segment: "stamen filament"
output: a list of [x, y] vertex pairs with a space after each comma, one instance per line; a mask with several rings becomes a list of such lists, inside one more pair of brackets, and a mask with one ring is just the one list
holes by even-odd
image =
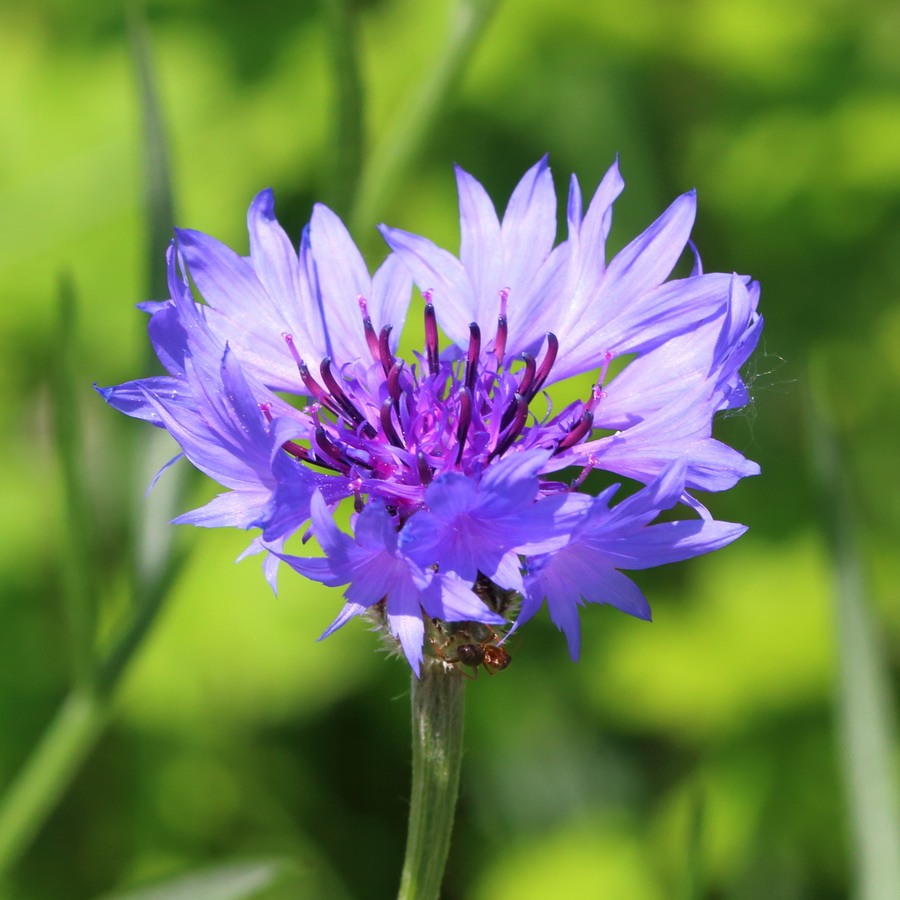
[[500, 313], [498, 317], [498, 323], [497, 334], [495, 340], [494, 353], [499, 367], [502, 363], [505, 352], [508, 336], [507, 303], [509, 292], [509, 288], [505, 288], [500, 291]]
[[362, 295], [358, 295], [357, 300], [358, 304], [363, 315], [363, 319], [366, 341], [375, 363], [381, 361], [378, 338], [371, 319], [368, 312], [366, 299]]

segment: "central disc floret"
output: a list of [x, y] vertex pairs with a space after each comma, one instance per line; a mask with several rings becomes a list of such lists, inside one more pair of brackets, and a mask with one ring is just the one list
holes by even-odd
[[283, 448], [295, 458], [358, 482], [355, 493], [373, 493], [373, 482], [381, 482], [375, 492], [403, 514], [411, 512], [421, 504], [422, 491], [436, 476], [451, 471], [476, 475], [515, 445], [519, 449], [546, 448], [560, 454], [591, 434], [594, 410], [603, 395], [600, 383], [594, 386], [590, 400], [573, 404], [554, 417], [548, 410], [541, 421], [530, 407], [548, 379], [560, 345], [554, 333], [547, 333], [541, 362], [523, 352], [515, 372], [504, 358], [508, 327], [506, 313], [507, 291], [501, 292], [501, 308], [494, 340], [484, 349], [480, 326], [472, 321], [465, 353], [454, 347], [442, 357], [431, 291], [426, 291], [424, 313], [425, 348], [412, 365], [394, 357], [390, 347], [391, 325], [376, 333], [364, 297], [357, 298], [372, 364], [357, 359], [338, 365], [328, 356], [319, 362], [317, 375], [300, 355], [291, 334], [282, 334], [311, 400], [303, 411], [309, 430], [306, 442], [287, 441]]

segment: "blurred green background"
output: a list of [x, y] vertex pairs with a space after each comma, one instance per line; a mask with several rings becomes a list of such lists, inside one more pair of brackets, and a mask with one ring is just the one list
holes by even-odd
[[[449, 900], [601, 897], [610, 900], [893, 897], [888, 880], [855, 888], [871, 857], [863, 818], [897, 774], [896, 730], [876, 691], [896, 692], [900, 661], [900, 475], [900, 6], [879, 0], [697, 0], [504, 1], [485, 26], [421, 153], [371, 215], [455, 248], [458, 234], [453, 161], [477, 175], [501, 208], [524, 170], [548, 151], [561, 198], [573, 170], [589, 194], [618, 152], [627, 187], [616, 208], [612, 243], [620, 247], [680, 193], [696, 186], [700, 209], [694, 236], [708, 270], [748, 272], [763, 283], [764, 341], [748, 368], [753, 405], [719, 422], [717, 435], [761, 463], [764, 474], [709, 500], [716, 517], [748, 523], [751, 531], [734, 546], [706, 558], [637, 575], [655, 610], [651, 626], [602, 607], [585, 611], [582, 661], [576, 666], [544, 614], [521, 631], [510, 670], [469, 685], [463, 788], [444, 896]], [[254, 558], [232, 566], [248, 535], [163, 526], [159, 517], [150, 531], [170, 533], [186, 553], [158, 621], [124, 677], [107, 728], [1, 891], [12, 900], [90, 900], [217, 865], [247, 863], [244, 889], [215, 894], [188, 887], [183, 897], [390, 898], [396, 890], [404, 845], [409, 771], [407, 671], [356, 621], [322, 644], [314, 641], [338, 610], [339, 596], [283, 571], [279, 597], [271, 596]], [[150, 294], [140, 102], [124, 12], [119, 0], [38, 0], [0, 5], [0, 439], [3, 449], [0, 584], [0, 788], [12, 782], [69, 689], [72, 652], [64, 599], [73, 549], [89, 546], [102, 647], [122, 628], [132, 601], [128, 561], [150, 468], [136, 462], [151, 429], [112, 412], [90, 389], [150, 373], [143, 315], [133, 305]], [[246, 249], [245, 210], [258, 189], [273, 186], [280, 220], [296, 238], [316, 199], [347, 213], [348, 186], [336, 168], [338, 95], [323, 3], [269, 0], [151, 0], [146, 10], [169, 146], [176, 222]], [[446, 43], [450, 3], [368, 0], [355, 7], [367, 151], [390, 145], [402, 109]], [[54, 425], [52, 377], [63, 358], [78, 420], [91, 527], [73, 545]], [[78, 313], [59, 333], [59, 278], [69, 273]], [[196, 478], [180, 509], [203, 503], [216, 488]], [[253, 880], [259, 860], [287, 863], [278, 878]], [[887, 780], [878, 769], [878, 731], [890, 739]], [[361, 239], [374, 266], [382, 253], [369, 223]], [[862, 600], [875, 630], [855, 628]]]

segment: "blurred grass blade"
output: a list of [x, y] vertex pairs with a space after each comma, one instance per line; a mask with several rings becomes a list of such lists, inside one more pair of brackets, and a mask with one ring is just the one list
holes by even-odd
[[93, 647], [95, 635], [96, 595], [91, 572], [94, 559], [92, 536], [94, 532], [85, 484], [82, 430], [78, 400], [76, 358], [77, 345], [76, 298], [71, 275], [60, 277], [58, 332], [51, 351], [51, 390], [57, 455], [61, 470], [65, 500], [65, 536], [61, 550], [62, 584], [71, 642], [73, 677], [76, 684], [87, 684], [93, 676]]
[[415, 93], [390, 124], [363, 169], [351, 219], [351, 230], [361, 239], [374, 224], [402, 178], [420, 154], [462, 73], [499, 0], [457, 0], [452, 5], [446, 43], [436, 57], [432, 70], [425, 74]]
[[706, 804], [705, 793], [700, 783], [696, 782], [692, 787], [688, 799], [688, 813], [684, 877], [681, 894], [682, 900], [701, 900], [706, 896], [705, 881], [704, 839], [706, 820]]
[[900, 897], [900, 808], [892, 763], [897, 759], [896, 733], [885, 658], [881, 638], [867, 599], [863, 567], [858, 548], [855, 503], [834, 423], [828, 420], [829, 398], [828, 368], [824, 360], [810, 368], [811, 400], [808, 404], [813, 460], [834, 570], [834, 614], [838, 658], [837, 721], [853, 843], [852, 852], [857, 882], [854, 896], [860, 900], [895, 900]]
[[154, 886], [118, 893], [105, 895], [99, 900], [250, 900], [259, 896], [262, 891], [273, 887], [285, 874], [289, 867], [285, 862], [264, 860], [230, 864], [183, 876]]
[[353, 0], [322, 0], [330, 41], [334, 78], [337, 91], [337, 132], [334, 153], [334, 184], [330, 203], [340, 215], [347, 215], [358, 184], [363, 158], [363, 116], [364, 96], [360, 73], [355, 16], [352, 9]]
[[166, 137], [161, 110], [155, 70], [153, 63], [151, 45], [142, 6], [138, 0], [134, 0], [127, 5], [128, 31], [137, 80], [142, 126], [144, 157], [144, 171], [143, 190], [146, 220], [147, 258], [147, 275], [150, 299], [163, 299], [168, 296], [166, 269], [164, 262], [167, 248], [172, 237], [175, 215]]

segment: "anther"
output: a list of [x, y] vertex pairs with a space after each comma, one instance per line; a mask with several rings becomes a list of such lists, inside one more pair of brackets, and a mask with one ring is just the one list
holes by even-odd
[[489, 459], [502, 455], [511, 445], [516, 438], [520, 435], [527, 419], [528, 411], [528, 402], [526, 398], [517, 392], [515, 395], [515, 410], [513, 419], [509, 428], [491, 453]]
[[390, 350], [389, 343], [389, 338], [393, 327], [388, 323], [381, 331], [378, 340], [378, 344], [380, 359], [386, 377], [395, 363], [395, 360]]
[[525, 370], [523, 373], [521, 381], [517, 392], [529, 398], [536, 372], [536, 361], [534, 357], [526, 352], [522, 352], [522, 358], [525, 363]]
[[399, 405], [401, 396], [400, 376], [404, 367], [404, 363], [402, 359], [395, 362], [387, 376], [387, 387], [389, 396], [392, 398], [395, 404]]
[[320, 424], [315, 431], [315, 443], [320, 452], [333, 467], [344, 474], [348, 474], [350, 470], [350, 466], [343, 458], [340, 450], [328, 437], [324, 428]]
[[428, 463], [424, 452], [420, 450], [416, 455], [417, 468], [421, 483], [424, 485], [430, 484], [433, 479], [433, 473]]
[[437, 375], [439, 370], [439, 345], [437, 325], [434, 307], [431, 302], [432, 291], [426, 290], [423, 295], [426, 302], [424, 312], [424, 316], [426, 351], [427, 360], [430, 374]]
[[593, 413], [587, 410], [584, 411], [579, 422], [561, 439], [554, 452], [556, 454], [563, 452], [578, 443], [591, 431], [593, 423]]
[[377, 362], [381, 361], [378, 339], [373, 324], [368, 312], [367, 301], [362, 295], [358, 295], [357, 301], [363, 316], [363, 322], [365, 333], [366, 341], [374, 361]]
[[323, 380], [340, 408], [340, 412], [356, 427], [362, 426], [363, 432], [370, 438], [374, 437], [377, 433], [347, 396], [331, 371], [331, 357], [325, 357], [320, 364], [320, 370]]
[[394, 446], [403, 450], [404, 445], [394, 426], [392, 419], [392, 413], [394, 402], [391, 398], [387, 398], [380, 408], [380, 419], [383, 431], [389, 442]]
[[528, 391], [528, 397], [529, 401], [534, 398], [540, 390], [545, 382], [554, 364], [558, 354], [559, 346], [558, 338], [551, 331], [546, 334], [547, 340], [547, 351], [538, 370], [533, 384]]
[[504, 288], [499, 292], [500, 300], [500, 313], [498, 317], [498, 323], [497, 334], [495, 339], [494, 352], [498, 365], [501, 365], [505, 352], [508, 334], [508, 324], [506, 311], [509, 292], [509, 288]]
[[525, 363], [525, 368], [516, 394], [505, 410], [500, 422], [500, 430], [503, 431], [513, 420], [517, 413], [520, 397], [524, 397], [527, 404], [530, 400], [530, 388], [534, 380], [536, 368], [536, 360], [529, 354], [523, 351], [522, 358]]
[[601, 384], [596, 384], [592, 386], [592, 394], [591, 398], [585, 405], [586, 410], [593, 414], [600, 401], [606, 396], [606, 392], [602, 390]]
[[265, 418], [267, 422], [271, 422], [273, 418], [271, 412], [271, 404], [264, 402], [258, 404], [260, 410]]
[[309, 461], [309, 454], [306, 448], [292, 441], [287, 441], [281, 447], [288, 453], [296, 457], [305, 461]]
[[477, 323], [473, 322], [469, 326], [470, 336], [465, 369], [465, 376], [464, 381], [465, 385], [470, 391], [474, 392], [477, 375], [477, 369], [480, 352], [481, 342], [481, 336], [480, 329]]
[[458, 447], [456, 461], [457, 465], [461, 462], [464, 450], [466, 437], [471, 423], [472, 413], [472, 395], [468, 387], [464, 387], [461, 391], [459, 397], [460, 402], [457, 432], [457, 439]]

